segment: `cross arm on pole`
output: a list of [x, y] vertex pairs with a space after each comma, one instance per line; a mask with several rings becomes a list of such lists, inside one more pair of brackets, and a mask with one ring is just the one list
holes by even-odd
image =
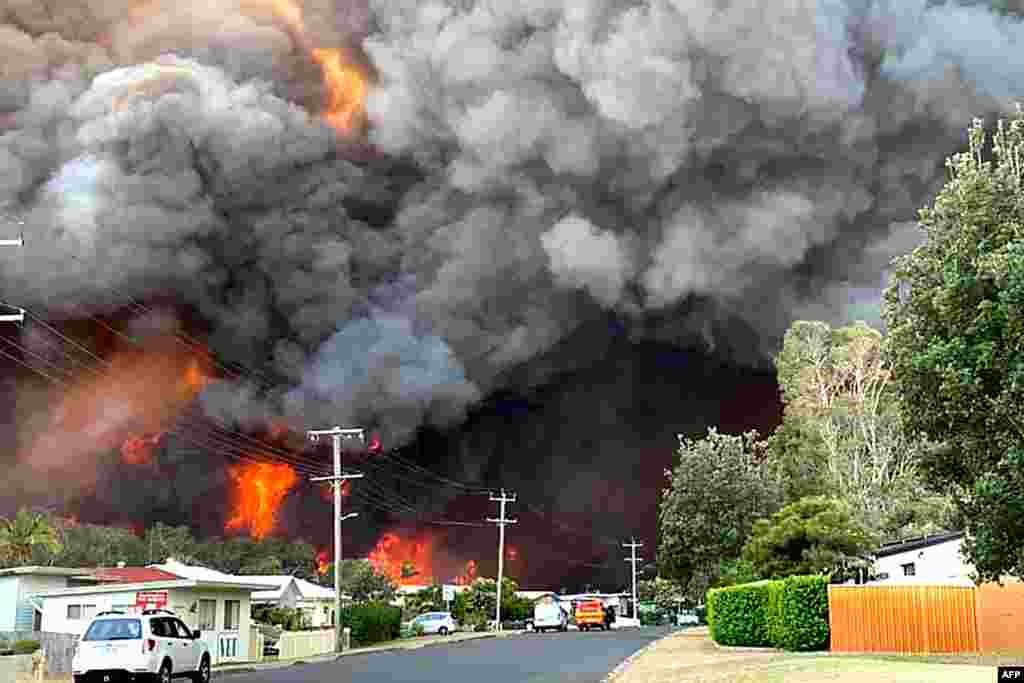
[[353, 473], [351, 474], [333, 475], [329, 476], [315, 477], [310, 478], [310, 481], [314, 482], [327, 481], [334, 481], [354, 479], [359, 479], [364, 477], [364, 473]]
[[0, 322], [16, 322], [23, 323], [25, 313], [24, 309], [17, 309], [19, 313], [11, 314], [0, 315]]
[[0, 247], [20, 247], [24, 246], [24, 242], [23, 238], [19, 238], [15, 239], [4, 239], [0, 240]]

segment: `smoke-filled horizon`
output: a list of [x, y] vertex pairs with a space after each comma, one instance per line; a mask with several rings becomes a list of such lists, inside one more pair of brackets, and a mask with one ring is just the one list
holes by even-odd
[[[916, 245], [915, 216], [944, 182], [943, 161], [960, 147], [970, 118], [1007, 113], [1022, 87], [1017, 60], [1024, 24], [983, 4], [908, 0], [559, 1], [267, 0], [51, 0], [0, 0], [0, 239], [25, 234], [25, 248], [0, 250], [0, 301], [25, 307], [55, 326], [133, 309], [136, 327], [160, 329], [202, 321], [203, 341], [222, 363], [244, 364], [242, 377], [186, 386], [181, 401], [197, 398], [206, 414], [241, 426], [281, 419], [297, 430], [341, 424], [372, 425], [392, 448], [408, 444], [423, 425], [458, 431], [433, 464], [461, 481], [529, 486], [556, 511], [616, 517], [638, 506], [621, 493], [639, 467], [650, 504], [615, 530], [652, 529], [658, 482], [679, 431], [702, 431], [752, 386], [763, 386], [782, 332], [795, 319], [874, 320], [888, 262]], [[19, 381], [17, 423], [16, 477], [3, 496], [29, 497], [41, 472], [100, 469], [103, 441], [69, 433], [76, 447], [39, 446], [59, 400]], [[765, 424], [777, 404], [770, 398], [745, 402], [736, 429]], [[45, 359], [46, 330], [31, 321], [14, 339]], [[196, 492], [225, 476], [181, 455]], [[473, 418], [480, 403], [505, 392], [530, 405], [519, 413], [501, 405]], [[58, 500], [80, 496], [72, 481], [47, 492]], [[658, 452], [647, 464], [622, 455]], [[102, 421], [123, 409], [100, 404]], [[134, 505], [159, 507], [137, 493]]]

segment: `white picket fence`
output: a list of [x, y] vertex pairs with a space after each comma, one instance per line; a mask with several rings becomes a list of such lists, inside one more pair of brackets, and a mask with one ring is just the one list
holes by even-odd
[[283, 660], [314, 656], [334, 652], [335, 636], [334, 628], [328, 630], [293, 632], [283, 632], [277, 644], [279, 652], [278, 658]]

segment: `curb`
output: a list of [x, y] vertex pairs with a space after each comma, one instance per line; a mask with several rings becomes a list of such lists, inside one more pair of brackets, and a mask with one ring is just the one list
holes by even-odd
[[635, 652], [623, 661], [614, 669], [605, 676], [600, 683], [608, 683], [624, 673], [626, 669], [638, 659], [663, 641], [675, 635], [675, 631], [668, 634], [652, 642]]
[[763, 653], [783, 653], [784, 651], [780, 649], [774, 648], [749, 647], [739, 646], [728, 646], [720, 645], [712, 639], [708, 638], [709, 642], [713, 644], [716, 649], [728, 652], [740, 652]]
[[337, 654], [324, 655], [308, 658], [248, 665], [242, 664], [228, 668], [215, 668], [211, 670], [211, 679], [238, 674], [277, 670], [293, 666], [325, 663], [337, 661], [345, 657], [374, 654], [384, 652], [404, 650], [416, 650], [435, 646], [454, 645], [475, 640], [516, 635], [521, 632], [511, 632], [474, 634], [456, 639], [439, 640], [426, 642], [356, 648]]

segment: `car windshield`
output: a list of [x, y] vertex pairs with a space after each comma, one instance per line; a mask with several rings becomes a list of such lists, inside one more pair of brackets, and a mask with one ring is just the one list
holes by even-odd
[[83, 641], [130, 640], [141, 639], [141, 625], [139, 619], [105, 619], [93, 622], [84, 635]]

